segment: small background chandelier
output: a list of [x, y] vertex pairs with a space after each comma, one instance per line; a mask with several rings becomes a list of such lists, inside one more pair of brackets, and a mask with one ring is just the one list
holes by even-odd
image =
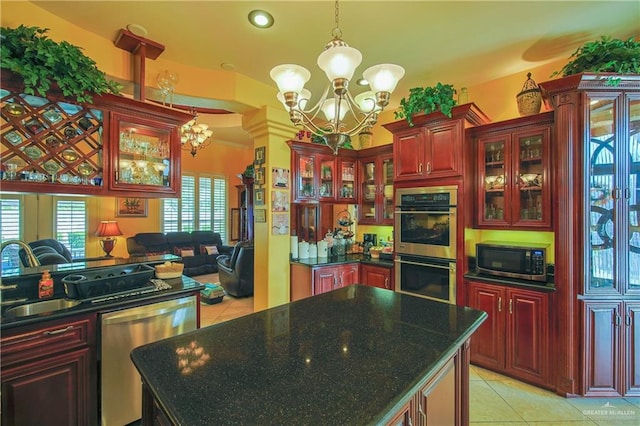
[[[362, 59], [362, 54], [356, 49], [348, 46], [341, 38], [342, 34], [339, 28], [339, 5], [335, 0], [335, 27], [332, 32], [333, 39], [325, 46], [325, 50], [318, 57], [317, 64], [326, 74], [330, 82], [317, 104], [308, 110], [307, 105], [312, 93], [303, 87], [310, 78], [310, 72], [302, 66], [291, 64], [278, 65], [270, 71], [271, 78], [277, 83], [279, 91], [277, 97], [285, 106], [294, 125], [302, 127], [323, 138], [324, 142], [337, 154], [339, 148], [347, 142], [350, 136], [369, 131], [377, 121], [378, 114], [388, 105], [390, 95], [404, 74], [404, 69], [398, 65], [390, 64], [374, 65], [363, 72], [363, 76], [368, 82], [371, 90], [353, 97], [348, 90], [348, 84]], [[343, 122], [348, 112], [353, 119], [351, 123]], [[325, 119], [318, 116], [321, 111]], [[331, 87], [333, 96], [328, 95]]]
[[198, 116], [194, 114], [194, 118], [190, 121], [182, 126], [180, 131], [181, 141], [184, 150], [190, 151], [191, 155], [195, 157], [197, 151], [209, 145], [211, 136], [214, 133], [208, 129], [209, 125], [201, 123], [199, 125], [196, 121]]

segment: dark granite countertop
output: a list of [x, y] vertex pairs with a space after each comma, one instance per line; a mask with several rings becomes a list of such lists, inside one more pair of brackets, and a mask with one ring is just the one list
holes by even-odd
[[[74, 307], [67, 309], [44, 313], [23, 317], [12, 318], [4, 315], [0, 317], [0, 330], [5, 331], [9, 329], [26, 325], [40, 323], [52, 320], [93, 312], [103, 312], [132, 306], [149, 304], [162, 299], [173, 298], [177, 298], [183, 295], [192, 294], [204, 288], [203, 284], [189, 277], [183, 276], [178, 278], [162, 280], [172, 287], [169, 289], [151, 292], [138, 295], [134, 295], [123, 298], [98, 302], [85, 301]], [[64, 294], [58, 294], [52, 299], [64, 298]]]
[[555, 284], [551, 282], [537, 282], [519, 279], [505, 277], [491, 276], [484, 274], [480, 274], [474, 271], [465, 273], [464, 277], [469, 279], [507, 286], [543, 292], [556, 292]]
[[324, 258], [292, 259], [289, 263], [304, 265], [312, 267], [317, 266], [326, 266], [353, 263], [364, 263], [389, 268], [395, 267], [394, 266], [393, 260], [377, 259], [373, 259], [370, 257], [363, 254], [351, 254], [343, 256], [332, 256]]
[[19, 277], [34, 275], [41, 276], [43, 271], [47, 270], [53, 273], [73, 273], [78, 271], [113, 266], [144, 263], [147, 264], [153, 264], [162, 263], [166, 261], [173, 261], [180, 260], [180, 257], [172, 254], [165, 254], [161, 255], [134, 257], [125, 258], [113, 257], [105, 257], [85, 259], [71, 263], [64, 264], [44, 265], [30, 268], [26, 267], [6, 268], [2, 269], [2, 278]]
[[133, 349], [131, 357], [153, 396], [175, 424], [186, 425], [235, 424], [239, 425], [372, 424], [385, 420], [385, 416], [399, 409], [418, 389], [424, 378], [431, 375], [448, 360], [488, 316], [483, 312], [367, 286], [353, 285], [276, 307]]

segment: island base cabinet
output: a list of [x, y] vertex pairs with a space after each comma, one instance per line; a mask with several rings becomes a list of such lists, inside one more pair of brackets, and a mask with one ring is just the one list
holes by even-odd
[[584, 339], [585, 343], [584, 374], [584, 395], [601, 397], [640, 396], [640, 327], [635, 326], [640, 319], [640, 303], [630, 303], [611, 301], [589, 301], [584, 303], [585, 330]]
[[390, 426], [430, 426], [453, 425], [467, 425], [469, 420], [468, 413], [468, 393], [469, 341], [466, 341], [453, 357], [448, 360], [440, 369], [421, 386], [419, 391], [404, 404], [386, 424]]

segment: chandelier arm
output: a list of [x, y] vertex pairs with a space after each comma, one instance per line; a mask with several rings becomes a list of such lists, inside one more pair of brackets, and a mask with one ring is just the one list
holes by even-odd
[[300, 102], [298, 102], [298, 107], [297, 109], [301, 112], [305, 113], [307, 116], [312, 113], [313, 113], [311, 119], [315, 119], [318, 114], [321, 110], [321, 107], [324, 102], [327, 98], [327, 96], [329, 92], [330, 85], [326, 85], [324, 90], [318, 102], [311, 108], [307, 110], [302, 110], [304, 109], [299, 108]]
[[321, 136], [327, 133], [326, 129], [320, 127], [313, 121], [312, 117], [310, 117], [303, 111], [298, 111], [302, 119], [300, 124], [304, 127], [311, 131], [316, 135]]

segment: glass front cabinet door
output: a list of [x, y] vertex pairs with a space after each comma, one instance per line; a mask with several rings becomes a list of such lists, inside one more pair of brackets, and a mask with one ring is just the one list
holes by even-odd
[[[478, 139], [478, 154], [479, 178], [477, 186], [478, 198], [478, 210], [477, 223], [479, 227], [490, 228], [512, 228], [551, 229], [550, 154], [550, 127], [545, 125], [526, 130], [513, 130], [507, 133], [498, 131], [496, 135], [481, 135]], [[491, 125], [494, 132], [495, 125]]]
[[111, 163], [112, 173], [111, 190], [127, 192], [128, 191], [158, 193], [165, 193], [169, 196], [180, 194], [180, 172], [176, 166], [179, 162], [180, 146], [178, 139], [178, 131], [175, 125], [121, 115], [113, 112], [111, 125], [112, 137]]
[[585, 239], [589, 243], [586, 294], [627, 294], [640, 295], [640, 168], [640, 97], [593, 95], [587, 97], [589, 108], [589, 137], [585, 155], [588, 162], [584, 172], [588, 184], [584, 198], [588, 234]]

